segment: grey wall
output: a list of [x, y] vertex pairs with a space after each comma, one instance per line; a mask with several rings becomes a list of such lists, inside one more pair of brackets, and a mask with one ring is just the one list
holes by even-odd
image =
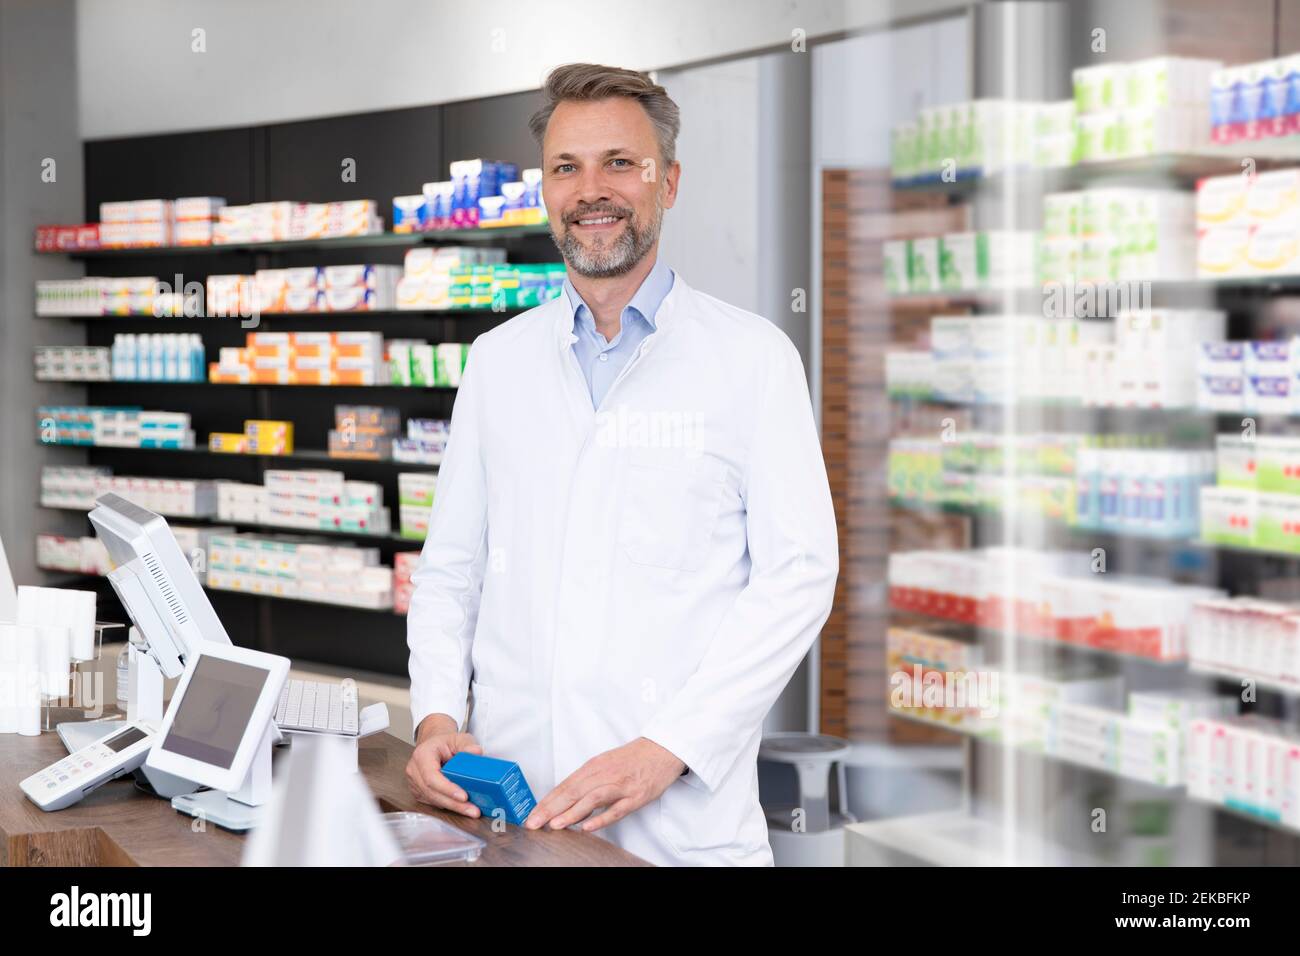
[[[83, 453], [65, 449], [43, 450], [36, 445], [36, 407], [42, 403], [82, 401], [84, 387], [38, 384], [33, 379], [32, 349], [35, 345], [83, 342], [81, 327], [74, 323], [35, 320], [33, 293], [35, 279], [80, 276], [81, 267], [60, 256], [37, 256], [32, 249], [36, 224], [81, 222], [83, 170], [77, 123], [76, 0], [8, 0], [0, 5], [0, 443], [0, 530], [17, 583], [38, 583], [41, 576], [35, 570], [34, 533], [80, 529], [81, 523], [73, 514], [36, 511], [41, 463], [48, 462], [78, 463]], [[41, 182], [42, 161], [55, 159], [56, 182]]]

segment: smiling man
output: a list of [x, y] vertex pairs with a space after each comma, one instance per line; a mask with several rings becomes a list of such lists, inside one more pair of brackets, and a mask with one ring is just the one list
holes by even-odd
[[477, 338], [456, 401], [433, 514], [409, 612], [411, 702], [418, 744], [406, 771], [411, 790], [424, 802], [475, 817], [479, 811], [440, 769], [459, 750], [517, 761], [540, 799], [527, 828], [580, 826], [658, 864], [771, 864], [766, 822], [758, 801], [757, 756], [763, 719], [829, 615], [838, 566], [837, 541], [830, 494], [801, 360], [788, 338], [768, 321], [696, 291], [657, 256], [662, 218], [677, 201], [681, 168], [675, 157], [679, 108], [645, 73], [578, 63], [556, 69], [545, 82], [545, 104], [530, 124], [542, 150], [544, 199], [568, 276], [563, 295]]

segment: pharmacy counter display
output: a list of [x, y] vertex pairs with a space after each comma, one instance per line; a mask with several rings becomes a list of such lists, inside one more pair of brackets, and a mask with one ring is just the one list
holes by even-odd
[[[196, 832], [194, 820], [173, 810], [169, 803], [139, 791], [130, 777], [107, 784], [75, 806], [51, 813], [43, 812], [23, 796], [18, 782], [66, 755], [57, 733], [47, 732], [35, 737], [0, 735], [0, 866], [234, 866], [240, 863], [245, 837], [211, 826]], [[597, 836], [573, 831], [527, 831], [513, 825], [494, 833], [490, 821], [447, 814], [416, 803], [406, 785], [404, 771], [412, 746], [385, 732], [360, 740], [359, 768], [383, 812], [413, 811], [430, 813], [478, 836], [486, 845], [475, 866], [641, 866], [647, 863]], [[51, 723], [77, 718], [75, 711], [54, 712]]]

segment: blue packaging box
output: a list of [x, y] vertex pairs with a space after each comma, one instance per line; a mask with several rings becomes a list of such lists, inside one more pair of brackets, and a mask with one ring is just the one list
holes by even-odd
[[467, 792], [471, 802], [478, 806], [485, 817], [491, 818], [496, 810], [501, 809], [507, 822], [520, 826], [537, 803], [518, 765], [508, 761], [463, 752], [455, 755], [442, 766], [443, 775]]

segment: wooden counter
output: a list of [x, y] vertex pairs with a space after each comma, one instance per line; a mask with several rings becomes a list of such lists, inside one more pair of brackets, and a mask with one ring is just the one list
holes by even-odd
[[[244, 838], [210, 824], [198, 831], [199, 821], [173, 810], [169, 802], [148, 795], [136, 789], [133, 776], [108, 783], [73, 807], [50, 813], [38, 809], [20, 791], [18, 782], [67, 754], [58, 736], [52, 731], [35, 738], [0, 734], [0, 866], [234, 866], [239, 864]], [[445, 813], [416, 803], [406, 785], [404, 770], [412, 746], [385, 732], [360, 741], [359, 767], [384, 812], [416, 810], [436, 815], [482, 838], [486, 844], [477, 866], [646, 866], [645, 861], [596, 836], [574, 831], [526, 831], [513, 825], [498, 833], [492, 832], [491, 821]]]

